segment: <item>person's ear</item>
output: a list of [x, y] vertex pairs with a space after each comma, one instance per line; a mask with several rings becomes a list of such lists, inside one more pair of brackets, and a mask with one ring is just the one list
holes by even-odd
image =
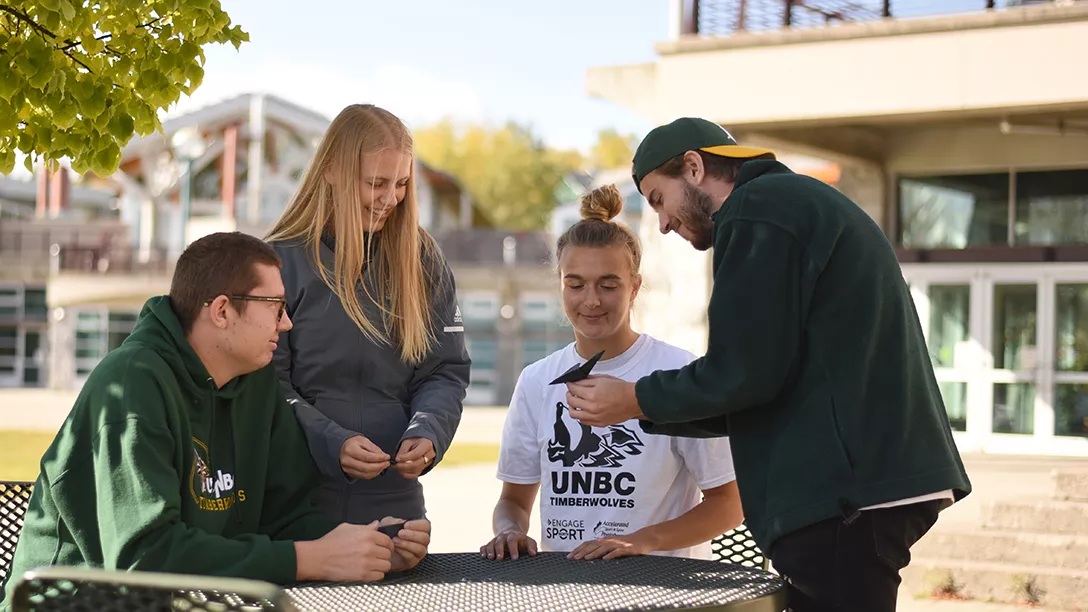
[[631, 301], [633, 302], [637, 297], [639, 293], [642, 283], [642, 279], [641, 275], [637, 273], [633, 275], [633, 281], [631, 295]]
[[706, 177], [706, 170], [701, 155], [696, 151], [689, 151], [684, 154], [684, 168], [682, 176], [694, 185], [699, 186]]
[[210, 302], [207, 307], [209, 320], [214, 326], [220, 329], [227, 329], [230, 317], [233, 312], [233, 306], [230, 299], [224, 295], [220, 295]]

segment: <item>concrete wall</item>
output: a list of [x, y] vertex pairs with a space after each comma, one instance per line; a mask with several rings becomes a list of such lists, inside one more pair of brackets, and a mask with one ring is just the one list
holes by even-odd
[[608, 99], [660, 122], [683, 115], [704, 116], [734, 128], [792, 122], [817, 122], [832, 119], [902, 117], [965, 112], [989, 113], [1002, 108], [1033, 109], [1082, 104], [1088, 101], [1088, 62], [1072, 59], [1088, 57], [1088, 3], [1064, 7], [1036, 7], [971, 15], [844, 25], [826, 28], [679, 40], [658, 47], [663, 54], [655, 64], [594, 69], [588, 73], [587, 89], [594, 95]]
[[1001, 134], [997, 122], [968, 125], [932, 125], [908, 129], [902, 128], [890, 132], [887, 142], [887, 165], [889, 172], [899, 174], [951, 173], [982, 172], [1015, 168], [1023, 170], [1048, 170], [1065, 168], [1088, 167], [1088, 135], [1071, 134], [1064, 136], [1040, 134]]

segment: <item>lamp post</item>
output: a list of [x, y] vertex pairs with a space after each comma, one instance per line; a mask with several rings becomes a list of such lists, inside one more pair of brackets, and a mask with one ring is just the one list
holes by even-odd
[[194, 163], [206, 150], [206, 144], [199, 130], [195, 125], [177, 130], [170, 140], [175, 157], [184, 165], [183, 179], [180, 186], [180, 203], [181, 207], [180, 222], [180, 237], [179, 254], [187, 247], [187, 228], [190, 216], [193, 183], [192, 178]]

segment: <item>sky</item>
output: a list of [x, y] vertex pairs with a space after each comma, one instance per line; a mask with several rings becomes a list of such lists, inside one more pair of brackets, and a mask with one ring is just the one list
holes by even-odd
[[529, 124], [549, 146], [589, 150], [599, 129], [612, 128], [641, 136], [652, 127], [649, 120], [610, 102], [591, 98], [584, 89], [587, 69], [594, 67], [651, 62], [657, 57], [652, 46], [668, 38], [668, 0], [254, 0], [220, 0], [225, 11], [250, 34], [250, 42], [235, 50], [231, 44], [206, 46], [205, 78], [199, 90], [170, 109], [168, 117], [244, 93], [267, 92], [332, 117], [350, 103], [372, 103], [385, 107], [416, 129], [444, 118], [500, 124], [510, 119]]

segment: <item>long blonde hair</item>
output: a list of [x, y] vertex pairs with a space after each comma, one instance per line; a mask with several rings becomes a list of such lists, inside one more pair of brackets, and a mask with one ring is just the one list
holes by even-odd
[[[413, 168], [403, 201], [396, 205], [383, 226], [375, 260], [371, 260], [371, 237], [364, 229], [363, 208], [360, 204], [359, 184], [363, 156], [388, 149], [412, 153], [413, 140], [406, 126], [390, 112], [369, 104], [347, 106], [332, 122], [288, 207], [267, 235], [267, 241], [303, 240], [312, 254], [321, 278], [338, 297], [345, 311], [366, 337], [372, 341], [389, 345], [399, 344], [402, 361], [412, 365], [422, 363], [436, 342], [432, 327], [434, 317], [430, 298], [442, 280], [434, 269], [425, 269], [424, 262], [438, 262], [437, 247], [432, 237], [420, 227]], [[329, 271], [320, 259], [321, 237], [326, 228], [332, 228], [335, 238], [334, 268]], [[381, 322], [368, 320], [357, 293], [359, 286], [381, 314]], [[375, 265], [376, 297], [362, 280], [364, 268]], [[325, 177], [330, 169], [335, 177], [349, 177], [332, 184]]]

